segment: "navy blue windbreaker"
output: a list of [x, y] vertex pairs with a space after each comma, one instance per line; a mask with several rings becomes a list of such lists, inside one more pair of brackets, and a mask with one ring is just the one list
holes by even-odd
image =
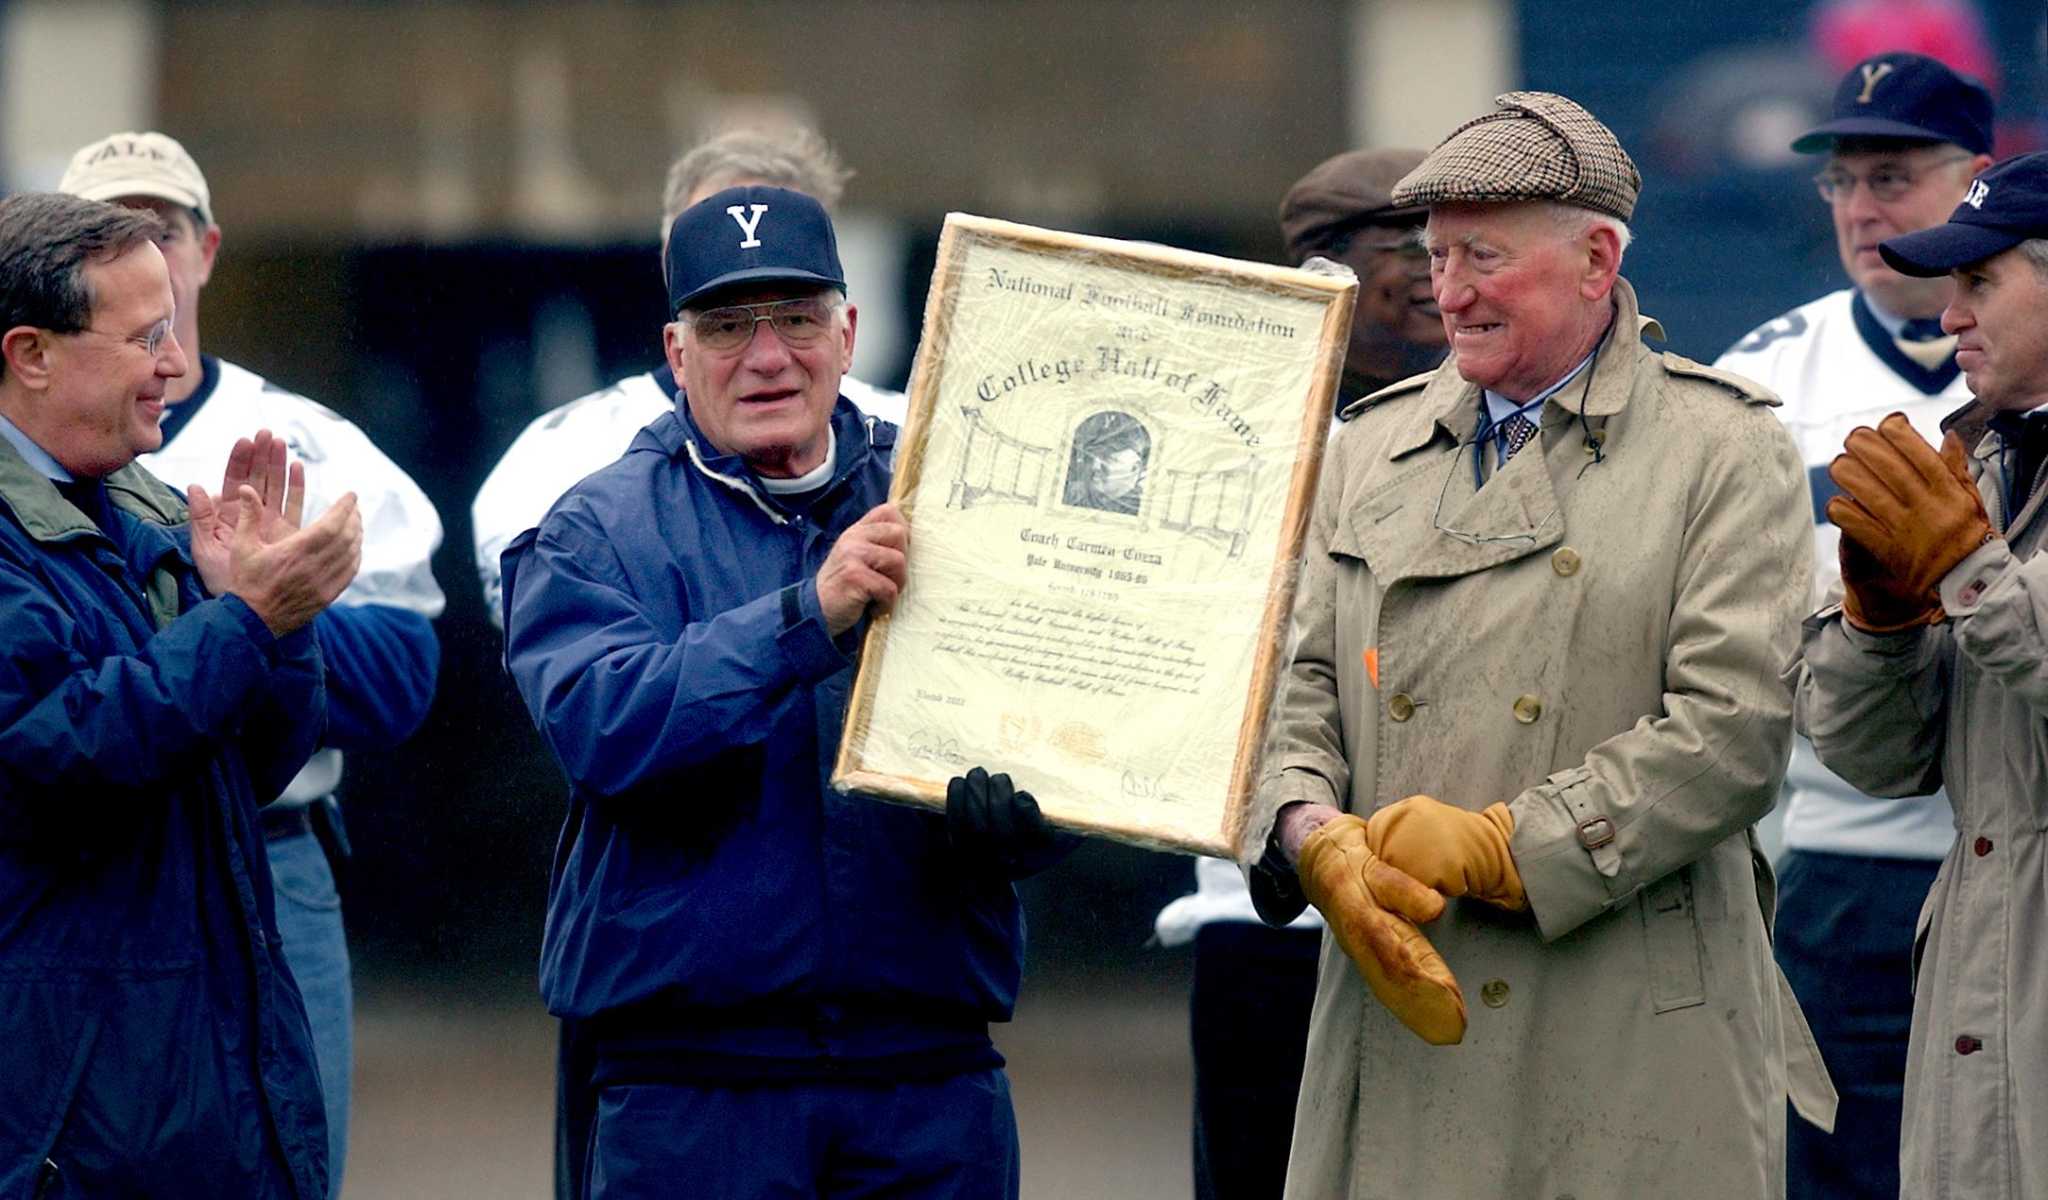
[[508, 666], [531, 714], [572, 782], [571, 806], [553, 867], [541, 965], [541, 989], [552, 1013], [579, 1019], [634, 1009], [672, 1028], [701, 1033], [703, 1050], [744, 1055], [856, 1057], [923, 1051], [1010, 1017], [1021, 972], [1022, 924], [1014, 889], [999, 873], [954, 859], [939, 814], [833, 792], [826, 783], [842, 727], [862, 625], [833, 641], [821, 618], [814, 579], [839, 533], [886, 497], [895, 427], [864, 417], [842, 397], [832, 417], [837, 449], [831, 485], [803, 515], [779, 506], [738, 458], [718, 453], [679, 406], [641, 431], [622, 458], [569, 491], [537, 529], [514, 541], [503, 556]]
[[281, 955], [257, 810], [308, 758], [326, 720], [321, 658], [310, 630], [276, 640], [240, 599], [206, 599], [192, 567], [179, 497], [138, 467], [108, 477], [110, 537], [0, 440], [0, 1196], [128, 1195], [318, 1199], [325, 1196], [327, 1143], [318, 1076], [302, 1002]]

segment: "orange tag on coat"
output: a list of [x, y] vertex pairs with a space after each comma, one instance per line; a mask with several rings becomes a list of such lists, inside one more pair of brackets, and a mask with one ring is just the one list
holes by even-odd
[[1376, 690], [1379, 686], [1379, 653], [1377, 647], [1368, 647], [1363, 652], [1363, 661], [1370, 683]]

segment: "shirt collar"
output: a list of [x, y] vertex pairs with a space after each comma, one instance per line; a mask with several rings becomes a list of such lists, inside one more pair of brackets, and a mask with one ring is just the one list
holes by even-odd
[[5, 437], [22, 456], [26, 462], [54, 481], [62, 483], [73, 482], [73, 475], [15, 424], [4, 415], [0, 415], [0, 437]]
[[[1914, 319], [1894, 314], [1885, 309], [1867, 294], [1858, 291], [1864, 306], [1873, 320], [1892, 338], [1910, 341], [1926, 341], [1948, 336], [1945, 331], [1940, 330], [1940, 317], [1924, 319]], [[1915, 331], [1908, 333], [1908, 326], [1913, 326]], [[1930, 325], [1934, 331], [1928, 333]]]
[[1484, 389], [1483, 394], [1491, 425], [1497, 427], [1516, 414], [1528, 416], [1540, 407], [1542, 403], [1567, 385], [1581, 374], [1592, 360], [1593, 355], [1590, 351], [1571, 371], [1527, 401], [1518, 403], [1490, 389]]
[[1991, 427], [2010, 437], [2016, 435], [2023, 426], [2038, 428], [2048, 423], [2048, 403], [2028, 410], [2007, 410], [1992, 414], [1988, 422]]
[[1884, 330], [1888, 334], [1894, 338], [1898, 337], [1906, 322], [1906, 318], [1889, 312], [1868, 294], [1859, 292], [1869, 313]]

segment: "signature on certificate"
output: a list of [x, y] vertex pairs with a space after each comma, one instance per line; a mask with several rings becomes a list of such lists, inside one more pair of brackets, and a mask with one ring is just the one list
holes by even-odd
[[1121, 775], [1121, 794], [1127, 798], [1177, 804], [1185, 802], [1178, 794], [1166, 790], [1163, 785], [1163, 776], [1150, 776], [1125, 767]]
[[964, 753], [956, 738], [942, 734], [929, 728], [919, 728], [910, 735], [907, 748], [911, 756], [925, 761], [959, 762], [964, 760]]

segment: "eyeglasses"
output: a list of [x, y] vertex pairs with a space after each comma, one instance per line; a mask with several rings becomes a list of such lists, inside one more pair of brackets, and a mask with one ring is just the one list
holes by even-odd
[[146, 334], [138, 335], [121, 334], [90, 328], [70, 332], [81, 335], [90, 334], [124, 340], [142, 349], [152, 359], [159, 357], [164, 343], [172, 334], [172, 326], [168, 318], [157, 322]]
[[[1923, 178], [1937, 168], [1968, 160], [1971, 156], [1967, 154], [1953, 154], [1925, 162], [1913, 168], [1890, 164], [1878, 166], [1860, 180], [1869, 187], [1873, 197], [1882, 202], [1894, 202], [1904, 197]], [[1856, 174], [1837, 166], [1821, 171], [1813, 177], [1819, 196], [1831, 204], [1845, 202], [1851, 198], [1859, 179]]]
[[1534, 533], [1486, 534], [1462, 530], [1444, 523], [1443, 517], [1451, 485], [1459, 470], [1465, 468], [1467, 447], [1475, 457], [1481, 452], [1481, 444], [1487, 439], [1481, 438], [1471, 442], [1460, 443], [1455, 454], [1449, 456], [1448, 468], [1442, 481], [1431, 520], [1435, 530], [1465, 545], [1479, 547], [1495, 544], [1534, 544], [1557, 518], [1558, 511], [1555, 505], [1536, 523]]
[[683, 314], [679, 319], [687, 323], [697, 342], [706, 349], [716, 352], [735, 350], [751, 342], [757, 324], [767, 322], [783, 342], [792, 347], [804, 347], [816, 343], [828, 332], [835, 306], [827, 301], [810, 296], [779, 301], [730, 306]]

